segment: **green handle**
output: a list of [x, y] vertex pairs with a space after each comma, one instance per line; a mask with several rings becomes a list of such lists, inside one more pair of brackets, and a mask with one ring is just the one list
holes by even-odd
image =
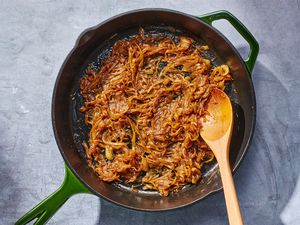
[[77, 178], [66, 165], [66, 171], [64, 181], [60, 188], [40, 203], [27, 213], [14, 224], [17, 225], [21, 225], [26, 224], [33, 220], [33, 219], [38, 218], [33, 225], [41, 225], [46, 223], [55, 213], [68, 199], [70, 197], [75, 194], [80, 193], [91, 193]]
[[227, 11], [221, 10], [222, 11], [217, 11], [197, 17], [206, 23], [212, 26], [212, 22], [217, 20], [224, 19], [228, 21], [242, 36], [248, 43], [250, 47], [250, 51], [248, 57], [244, 61], [250, 74], [251, 74], [257, 58], [259, 50], [259, 46], [257, 41], [256, 40], [247, 28], [233, 15]]

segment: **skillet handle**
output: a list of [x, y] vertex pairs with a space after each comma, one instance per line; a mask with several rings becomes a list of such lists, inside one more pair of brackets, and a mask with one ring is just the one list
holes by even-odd
[[75, 194], [80, 193], [91, 193], [76, 177], [66, 165], [65, 167], [66, 169], [64, 181], [60, 188], [41, 202], [16, 222], [15, 225], [21, 225], [26, 224], [33, 220], [33, 219], [38, 218], [33, 225], [41, 225], [46, 223], [56, 212], [68, 199], [70, 197]]
[[217, 20], [224, 19], [228, 21], [241, 35], [247, 42], [249, 44], [250, 50], [248, 57], [244, 61], [250, 74], [251, 74], [257, 58], [259, 50], [259, 46], [258, 43], [254, 37], [250, 32], [242, 23], [242, 22], [229, 12], [224, 10], [222, 10], [199, 16], [198, 18], [204, 22], [212, 26], [212, 22]]

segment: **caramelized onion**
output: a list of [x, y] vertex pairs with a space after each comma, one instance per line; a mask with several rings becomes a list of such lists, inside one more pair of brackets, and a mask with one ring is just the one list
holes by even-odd
[[170, 38], [154, 35], [145, 35], [142, 28], [137, 35], [129, 39], [120, 40], [114, 44], [111, 54], [105, 61], [98, 72], [87, 68], [86, 75], [80, 79], [80, 89], [85, 102], [81, 110], [85, 115], [85, 123], [91, 127], [88, 144], [84, 143], [85, 151], [89, 164], [98, 174], [101, 179], [108, 182], [121, 181], [128, 183], [141, 183], [144, 189], [150, 189], [159, 191], [161, 195], [167, 196], [171, 191], [177, 191], [186, 184], [196, 184], [201, 178], [201, 168], [205, 163], [209, 163], [214, 157], [212, 152], [200, 136], [201, 124], [200, 119], [205, 113], [204, 106], [213, 88], [224, 89], [224, 82], [231, 79], [228, 66], [224, 65], [212, 68], [210, 60], [203, 57], [202, 51], [206, 51], [209, 46], [198, 46], [192, 38], [185, 36], [180, 36], [177, 43]]

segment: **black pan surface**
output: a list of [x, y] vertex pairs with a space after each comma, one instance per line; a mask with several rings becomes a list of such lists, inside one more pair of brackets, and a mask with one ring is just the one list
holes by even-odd
[[184, 206], [196, 202], [210, 194], [221, 189], [222, 185], [216, 161], [203, 168], [204, 178], [196, 185], [187, 186], [177, 193], [173, 193], [166, 197], [160, 196], [157, 192], [140, 190], [133, 192], [129, 186], [114, 183], [109, 184], [100, 180], [92, 169], [87, 166], [83, 149], [81, 143], [88, 140], [89, 128], [83, 122], [83, 114], [78, 111], [83, 104], [83, 100], [79, 92], [79, 81], [88, 65], [92, 65], [95, 70], [99, 69], [104, 59], [109, 55], [112, 45], [118, 40], [135, 35], [140, 27], [144, 28], [146, 33], [163, 34], [176, 40], [179, 34], [190, 35], [202, 44], [209, 44], [210, 50], [206, 53], [214, 65], [225, 64], [229, 65], [234, 81], [225, 88], [232, 101], [234, 116], [234, 127], [230, 150], [230, 162], [235, 171], [246, 151], [252, 136], [255, 122], [255, 96], [250, 76], [243, 61], [235, 49], [226, 38], [213, 28], [207, 25], [198, 19], [189, 15], [174, 11], [158, 9], [150, 10], [139, 10], [126, 13], [115, 17], [103, 23], [84, 32], [78, 40], [74, 48], [65, 61], [58, 76], [54, 90], [52, 106], [52, 119], [55, 136], [60, 150], [67, 164], [78, 178], [95, 194], [119, 205], [138, 210], [153, 211], [167, 210]]

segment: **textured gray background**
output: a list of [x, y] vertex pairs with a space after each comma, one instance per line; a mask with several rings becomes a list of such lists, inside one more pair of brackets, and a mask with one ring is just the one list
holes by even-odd
[[[51, 97], [55, 78], [64, 59], [73, 46], [79, 34], [86, 28], [94, 25], [116, 14], [132, 9], [148, 7], [165, 7], [197, 15], [221, 9], [227, 9], [237, 16], [252, 32], [260, 44], [261, 50], [253, 74], [253, 78], [257, 99], [257, 124], [252, 144], [247, 155], [235, 177], [238, 195], [246, 224], [261, 225], [277, 225], [281, 224], [292, 225], [300, 224], [300, 183], [299, 179], [300, 163], [300, 60], [300, 9], [298, 0], [284, 1], [277, 0], [245, 1], [210, 1], [190, 0], [185, 2], [172, 0], [162, 1], [147, 0], [143, 1], [71, 1], [8, 1], [0, 0], [0, 217], [0, 225], [12, 224], [29, 209], [57, 188], [63, 180], [64, 164], [56, 145], [52, 131], [50, 113]], [[99, 224], [103, 225], [124, 224], [201, 224], [216, 225], [227, 224], [225, 205], [221, 192], [195, 205], [175, 211], [154, 214], [130, 211], [113, 205], [91, 195], [80, 195], [72, 197], [51, 220], [48, 224]], [[241, 52], [245, 53], [245, 43], [233, 32], [228, 28], [223, 31]]]

